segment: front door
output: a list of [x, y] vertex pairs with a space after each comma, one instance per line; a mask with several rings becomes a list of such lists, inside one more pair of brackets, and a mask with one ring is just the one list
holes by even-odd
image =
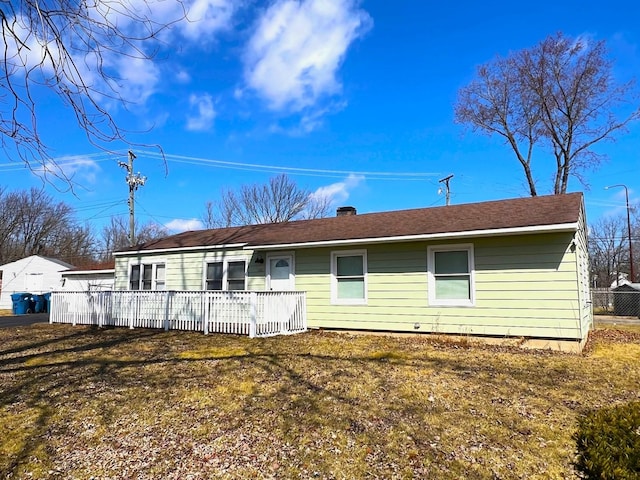
[[267, 273], [267, 285], [269, 290], [278, 291], [291, 291], [295, 289], [293, 262], [293, 256], [291, 255], [268, 256]]

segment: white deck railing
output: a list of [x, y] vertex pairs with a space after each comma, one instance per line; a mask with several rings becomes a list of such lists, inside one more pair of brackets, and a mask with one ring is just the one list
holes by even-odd
[[285, 292], [211, 291], [109, 291], [75, 292], [59, 291], [51, 293], [50, 304], [50, 323], [66, 323], [76, 325], [119, 326], [133, 328], [163, 328], [167, 330], [191, 330], [206, 333], [228, 333], [248, 335], [252, 338], [303, 332], [307, 330], [306, 309], [306, 297], [304, 292]]

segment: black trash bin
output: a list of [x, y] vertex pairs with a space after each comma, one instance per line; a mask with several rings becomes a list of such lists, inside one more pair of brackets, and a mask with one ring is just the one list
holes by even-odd
[[43, 293], [44, 301], [44, 313], [50, 313], [50, 304], [51, 292], [49, 292], [44, 294]]
[[16, 315], [21, 315], [31, 313], [33, 312], [32, 297], [30, 293], [23, 292], [21, 293], [15, 293], [11, 295], [12, 300], [13, 312]]
[[33, 296], [33, 309], [34, 313], [42, 313], [46, 312], [46, 300], [44, 295], [36, 294], [34, 295]]
[[614, 315], [619, 316], [640, 316], [640, 284], [626, 284], [617, 287], [612, 290], [614, 296], [613, 300], [614, 306]]

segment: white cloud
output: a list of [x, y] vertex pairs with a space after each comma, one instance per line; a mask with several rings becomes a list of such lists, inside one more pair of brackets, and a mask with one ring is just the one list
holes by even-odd
[[231, 20], [239, 5], [239, 1], [229, 0], [193, 0], [186, 5], [187, 11], [186, 20], [180, 23], [180, 27], [184, 36], [191, 40], [200, 42], [212, 38], [213, 34], [226, 29], [230, 27]]
[[351, 43], [366, 32], [372, 24], [371, 18], [365, 11], [358, 9], [355, 0], [278, 0], [269, 8], [258, 22], [256, 30], [248, 45], [245, 57], [245, 79], [249, 87], [266, 99], [273, 110], [289, 109], [296, 112], [313, 105], [323, 96], [335, 95], [342, 90], [336, 74]]
[[[160, 68], [154, 63], [152, 57], [161, 44], [175, 44], [179, 42], [176, 36], [181, 34], [190, 43], [200, 45], [212, 39], [215, 34], [230, 27], [233, 16], [242, 3], [235, 0], [194, 0], [178, 1], [156, 0], [127, 0], [118, 4], [116, 9], [111, 3], [97, 2], [87, 9], [87, 15], [99, 25], [109, 23], [129, 39], [125, 42], [120, 42], [116, 39], [105, 39], [100, 36], [110, 34], [96, 27], [94, 40], [108, 46], [98, 51], [83, 51], [82, 41], [78, 41], [79, 49], [70, 48], [68, 52], [73, 60], [73, 67], [69, 67], [68, 63], [58, 62], [56, 73], [50, 58], [59, 59], [56, 43], [38, 37], [38, 30], [33, 28], [30, 19], [20, 15], [8, 20], [17, 38], [8, 35], [0, 39], [0, 47], [5, 51], [10, 65], [16, 66], [9, 74], [14, 75], [41, 66], [44, 73], [52, 78], [60, 77], [61, 64], [72, 83], [86, 85], [93, 93], [103, 94], [101, 101], [110, 110], [118, 105], [112, 100], [120, 95], [126, 102], [142, 105], [157, 90], [161, 76]], [[178, 82], [185, 83], [191, 79], [186, 71], [180, 71], [175, 75]], [[107, 81], [101, 76], [100, 71], [106, 72]], [[71, 92], [78, 89], [70, 85]]]
[[325, 108], [318, 108], [309, 110], [304, 112], [300, 119], [299, 126], [299, 130], [305, 133], [308, 133], [320, 127], [323, 123], [325, 116], [331, 113], [336, 112], [346, 107], [346, 101], [334, 101]]
[[196, 110], [196, 114], [188, 117], [186, 129], [192, 131], [205, 131], [211, 129], [216, 113], [213, 104], [213, 100], [211, 96], [207, 94], [199, 95], [191, 94], [189, 101], [191, 108]]
[[[156, 0], [128, 0], [117, 9], [111, 9], [102, 2], [96, 3], [96, 9], [100, 9], [122, 32], [129, 32], [133, 40], [132, 45], [140, 51], [132, 51], [130, 55], [122, 55], [120, 51], [112, 54], [105, 50], [97, 60], [115, 71], [113, 76], [116, 80], [111, 82], [111, 86], [125, 101], [143, 105], [157, 89], [161, 78], [161, 71], [151, 58], [153, 49], [157, 48], [159, 42], [177, 44], [176, 34], [182, 34], [188, 41], [198, 45], [212, 39], [215, 34], [230, 27], [232, 18], [238, 7], [238, 2], [233, 0], [194, 0], [178, 1]], [[188, 83], [191, 79], [187, 71], [179, 70], [174, 76], [179, 83]], [[150, 20], [148, 22], [134, 21], [141, 18]], [[171, 27], [163, 29], [165, 25]]]
[[[97, 21], [102, 17], [106, 18], [121, 30], [130, 32], [132, 37], [148, 40], [152, 37], [165, 41], [177, 31], [189, 40], [200, 43], [212, 38], [213, 34], [230, 27], [232, 18], [240, 5], [237, 0], [186, 0], [182, 1], [170, 0], [128, 0], [119, 3], [115, 9], [110, 2], [97, 2], [94, 13]], [[145, 24], [140, 19], [148, 19]], [[162, 28], [169, 25], [171, 28]]]
[[365, 176], [351, 174], [343, 181], [320, 187], [311, 194], [311, 197], [317, 199], [330, 199], [330, 203], [333, 205], [341, 205], [348, 200], [351, 191], [358, 187], [361, 183], [365, 181]]
[[46, 177], [48, 181], [53, 181], [57, 178], [63, 180], [63, 184], [65, 179], [72, 180], [76, 184], [95, 184], [101, 171], [100, 167], [95, 161], [85, 157], [70, 156], [58, 158], [53, 161], [49, 161], [40, 167], [34, 169], [35, 174], [42, 177]]
[[273, 133], [277, 133], [287, 135], [293, 137], [299, 137], [307, 134], [321, 127], [324, 123], [324, 117], [331, 113], [337, 112], [346, 106], [346, 102], [335, 101], [330, 103], [326, 108], [316, 107], [318, 108], [305, 109], [298, 118], [296, 124], [292, 126], [290, 125], [284, 126], [277, 123], [272, 124], [269, 130]]
[[125, 101], [138, 104], [144, 104], [149, 97], [155, 92], [161, 76], [161, 72], [152, 61], [145, 59], [125, 56], [121, 56], [115, 60], [115, 67], [118, 73], [117, 87], [113, 87]]
[[186, 84], [190, 82], [191, 81], [191, 77], [189, 73], [185, 70], [181, 70], [177, 72], [176, 76], [176, 80], [180, 83]]
[[186, 231], [191, 230], [199, 230], [203, 229], [203, 223], [197, 219], [193, 218], [191, 219], [175, 219], [169, 222], [164, 224], [164, 227], [173, 232], [177, 233]]

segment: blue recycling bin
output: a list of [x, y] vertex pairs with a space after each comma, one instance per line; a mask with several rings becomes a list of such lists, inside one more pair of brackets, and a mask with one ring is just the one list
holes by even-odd
[[34, 294], [32, 298], [33, 298], [33, 312], [36, 313], [42, 313], [46, 312], [46, 300], [44, 295], [38, 294]]
[[12, 303], [13, 307], [13, 313], [16, 315], [21, 315], [31, 313], [33, 312], [32, 299], [32, 295], [29, 293], [23, 292], [21, 293], [17, 293], [11, 294]]

